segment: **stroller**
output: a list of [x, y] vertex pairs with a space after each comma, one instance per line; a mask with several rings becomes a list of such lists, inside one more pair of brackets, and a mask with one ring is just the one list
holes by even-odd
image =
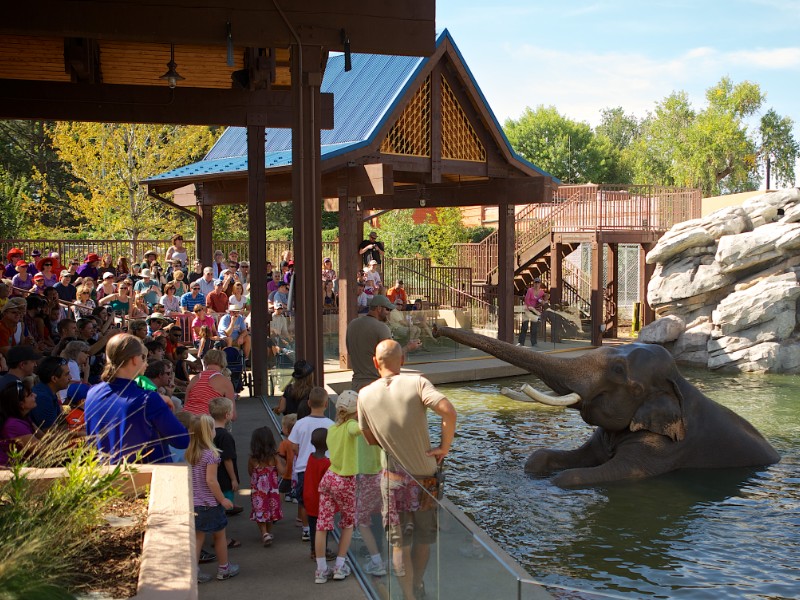
[[237, 394], [241, 393], [246, 385], [248, 389], [249, 395], [253, 396], [253, 381], [252, 374], [247, 371], [245, 357], [241, 350], [236, 347], [227, 347], [223, 350], [225, 354], [228, 368], [231, 374], [231, 379], [234, 389]]

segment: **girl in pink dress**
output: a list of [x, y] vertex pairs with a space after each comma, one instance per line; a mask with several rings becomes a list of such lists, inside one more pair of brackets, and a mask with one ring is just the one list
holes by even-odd
[[285, 470], [285, 459], [278, 454], [277, 446], [272, 431], [267, 427], [261, 427], [253, 431], [251, 439], [251, 445], [248, 463], [248, 472], [251, 478], [251, 501], [252, 507], [250, 520], [256, 522], [262, 536], [263, 545], [267, 547], [271, 545], [274, 538], [271, 532], [273, 523], [283, 518], [281, 499], [279, 491], [280, 474]]

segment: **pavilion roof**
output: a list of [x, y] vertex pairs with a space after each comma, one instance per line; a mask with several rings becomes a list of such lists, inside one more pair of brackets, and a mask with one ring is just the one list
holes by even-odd
[[[396, 116], [398, 105], [420, 85], [418, 76], [437, 55], [426, 58], [353, 53], [352, 58], [352, 71], [344, 72], [344, 55], [334, 55], [328, 60], [321, 88], [321, 92], [334, 94], [334, 129], [321, 131], [321, 155], [323, 172], [326, 162], [340, 155], [374, 147], [378, 136], [388, 120]], [[246, 129], [242, 127], [228, 127], [203, 160], [152, 177], [144, 182], [159, 185], [181, 181], [195, 182], [227, 175], [244, 175], [247, 170], [247, 146]], [[448, 31], [444, 30], [437, 40], [437, 49], [447, 41], [455, 54], [454, 59], [460, 61], [471, 83], [476, 97], [472, 101], [482, 105], [492, 121], [488, 125], [498, 143], [505, 146], [511, 162], [515, 162], [524, 171], [534, 170], [537, 175], [551, 176], [517, 154], [513, 149]], [[287, 168], [291, 166], [291, 129], [267, 128], [266, 133], [266, 170]]]

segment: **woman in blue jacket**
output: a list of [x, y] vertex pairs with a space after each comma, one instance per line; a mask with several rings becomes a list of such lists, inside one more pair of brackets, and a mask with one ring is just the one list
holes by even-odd
[[158, 393], [144, 390], [135, 383], [134, 379], [145, 371], [147, 351], [139, 338], [129, 334], [119, 334], [110, 339], [106, 347], [107, 363], [102, 376], [103, 382], [95, 386], [89, 391], [85, 404], [85, 419], [88, 435], [93, 437], [98, 448], [113, 464], [125, 459], [149, 463], [160, 463], [171, 462], [169, 446], [184, 450], [189, 444], [189, 433], [174, 415], [171, 409]]

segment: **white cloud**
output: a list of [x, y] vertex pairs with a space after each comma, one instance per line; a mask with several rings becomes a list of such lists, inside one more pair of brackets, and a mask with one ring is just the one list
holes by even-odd
[[745, 66], [751, 66], [764, 69], [796, 69], [800, 68], [800, 48], [796, 47], [790, 47], [786, 48], [745, 50], [727, 53], [727, 58], [733, 63]]

